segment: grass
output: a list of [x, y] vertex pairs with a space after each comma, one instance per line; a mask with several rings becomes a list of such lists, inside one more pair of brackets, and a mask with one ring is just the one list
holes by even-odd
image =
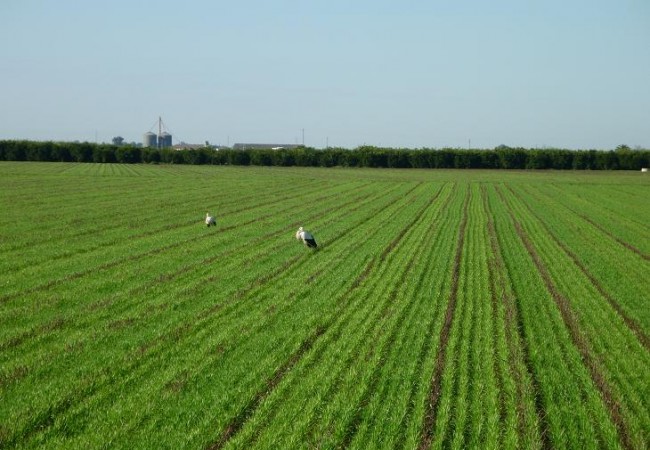
[[[648, 317], [650, 178], [631, 172], [562, 172], [329, 169], [2, 162], [0, 170], [0, 448], [456, 448], [479, 447], [526, 448], [645, 448], [650, 444]], [[315, 252], [304, 247], [293, 236], [299, 225], [313, 232], [320, 246]], [[217, 228], [207, 228], [203, 223], [206, 210], [217, 216]]]

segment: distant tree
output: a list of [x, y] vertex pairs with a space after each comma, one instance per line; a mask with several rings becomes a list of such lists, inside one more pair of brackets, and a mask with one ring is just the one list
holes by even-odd
[[121, 163], [139, 163], [143, 161], [142, 156], [142, 151], [141, 149], [129, 146], [124, 146], [118, 149], [114, 149], [114, 153], [116, 162]]
[[99, 163], [112, 163], [117, 162], [115, 153], [114, 148], [110, 148], [106, 146], [102, 145], [94, 145], [92, 148], [92, 162]]
[[342, 165], [346, 167], [359, 167], [361, 163], [359, 152], [355, 150], [351, 150], [346, 152], [342, 160]]
[[106, 144], [64, 142], [0, 141], [0, 160], [55, 161], [66, 161], [114, 163], [219, 164], [281, 166], [319, 166], [323, 167], [342, 166], [348, 167], [435, 168], [476, 168], [614, 170], [636, 170], [650, 166], [650, 151], [622, 145], [611, 151], [575, 151], [563, 149], [536, 149], [512, 148], [501, 144], [493, 150], [469, 150], [448, 148], [432, 149], [383, 148], [365, 145], [356, 149], [330, 148], [322, 150], [301, 146], [292, 149], [272, 150], [265, 149], [239, 150], [224, 149], [217, 151], [208, 147], [184, 151], [168, 149], [142, 148], [141, 144], [128, 145], [123, 142], [121, 146]]
[[377, 148], [373, 148], [370, 150], [364, 150], [363, 156], [366, 158], [364, 159], [366, 167], [383, 168], [388, 167], [388, 155], [386, 151], [382, 149]]
[[70, 152], [69, 145], [60, 143], [53, 146], [51, 155], [50, 156], [50, 160], [52, 161], [69, 162], [74, 160]]
[[318, 153], [320, 157], [319, 161], [319, 165], [323, 167], [330, 167], [343, 165], [342, 164], [343, 159], [342, 150], [331, 147]]
[[481, 167], [485, 168], [494, 169], [499, 167], [499, 159], [497, 154], [495, 151], [485, 150], [480, 152], [481, 156]]
[[142, 161], [146, 163], [151, 163], [156, 164], [160, 163], [161, 159], [161, 155], [159, 149], [146, 148], [141, 150]]
[[231, 150], [228, 156], [228, 163], [232, 165], [250, 165], [250, 157], [248, 152], [241, 150]]
[[26, 153], [25, 149], [27, 142], [25, 141], [5, 141], [3, 159], [9, 161], [19, 161], [26, 160]]
[[122, 146], [124, 143], [124, 138], [120, 136], [115, 136], [117, 137], [113, 137], [112, 140], [113, 145], [118, 146]]
[[250, 165], [269, 166], [273, 166], [273, 157], [272, 150], [260, 149], [254, 149], [250, 151]]
[[26, 160], [31, 161], [49, 161], [52, 148], [53, 148], [53, 142], [44, 142], [40, 143], [30, 142], [26, 142]]
[[548, 151], [544, 150], [532, 150], [528, 152], [528, 157], [526, 163], [526, 169], [548, 169], [552, 167], [550, 155]]
[[318, 164], [318, 157], [313, 149], [304, 147], [298, 147], [300, 148], [293, 149], [291, 153], [293, 154], [294, 158], [295, 165], [300, 166], [313, 166]]
[[482, 159], [479, 151], [463, 150], [458, 149], [455, 153], [454, 157], [454, 161], [453, 168], [480, 168]]
[[71, 144], [70, 153], [75, 162], [93, 162], [93, 148], [90, 144], [86, 143], [81, 143], [77, 142]]
[[587, 151], [581, 150], [575, 151], [572, 163], [572, 169], [577, 170], [583, 170], [592, 169], [595, 162], [593, 157]]
[[388, 154], [387, 163], [388, 167], [395, 168], [408, 168], [412, 167], [408, 152], [404, 151], [397, 150], [395, 151], [390, 151]]
[[409, 153], [410, 165], [415, 168], [428, 168], [429, 166], [428, 156], [429, 152], [422, 150], [416, 150]]
[[500, 145], [494, 149], [498, 156], [501, 168], [508, 169], [522, 169], [526, 168], [527, 158], [527, 152], [521, 148], [511, 148], [504, 145]]
[[295, 166], [295, 158], [292, 152], [287, 150], [279, 150], [274, 153], [274, 165], [285, 166]]
[[586, 169], [605, 170], [619, 170], [618, 154], [614, 151], [600, 151], [590, 150], [588, 152], [593, 162], [591, 166]]

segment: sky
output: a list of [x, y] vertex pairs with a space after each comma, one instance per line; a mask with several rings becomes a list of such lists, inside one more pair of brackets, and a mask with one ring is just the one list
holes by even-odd
[[622, 144], [650, 148], [650, 0], [277, 0], [273, 1], [169, 0], [1, 0], [0, 5], [0, 139], [108, 142], [119, 135], [129, 142], [142, 142], [144, 132], [157, 131], [159, 116], [176, 142], [230, 145], [237, 143], [303, 144], [318, 148], [329, 146], [352, 148], [362, 145], [414, 148], [492, 148], [499, 145], [532, 148], [611, 149]]

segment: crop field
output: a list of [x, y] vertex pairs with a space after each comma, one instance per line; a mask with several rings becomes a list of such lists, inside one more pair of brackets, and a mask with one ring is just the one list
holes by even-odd
[[[637, 172], [543, 172], [252, 167], [1, 162], [0, 171], [0, 448], [47, 449], [312, 449], [614, 448], [643, 449], [650, 447], [650, 175]], [[319, 249], [308, 249], [294, 238], [299, 225], [314, 233]], [[217, 227], [204, 226], [206, 211], [216, 215]]]

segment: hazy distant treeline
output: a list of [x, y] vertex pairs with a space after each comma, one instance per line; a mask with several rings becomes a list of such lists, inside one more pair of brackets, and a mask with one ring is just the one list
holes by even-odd
[[230, 165], [344, 167], [409, 168], [475, 168], [498, 169], [544, 169], [636, 170], [650, 166], [650, 150], [632, 150], [623, 145], [613, 151], [591, 150], [541, 149], [514, 148], [503, 146], [486, 150], [444, 149], [399, 149], [365, 146], [354, 149], [332, 148], [321, 150], [305, 147], [291, 149], [269, 150], [260, 149], [240, 150], [225, 149], [215, 150], [211, 148], [185, 150], [161, 149], [86, 143], [21, 141], [6, 140], [0, 142], [0, 160], [11, 161], [47, 161], [70, 162], [196, 164]]

